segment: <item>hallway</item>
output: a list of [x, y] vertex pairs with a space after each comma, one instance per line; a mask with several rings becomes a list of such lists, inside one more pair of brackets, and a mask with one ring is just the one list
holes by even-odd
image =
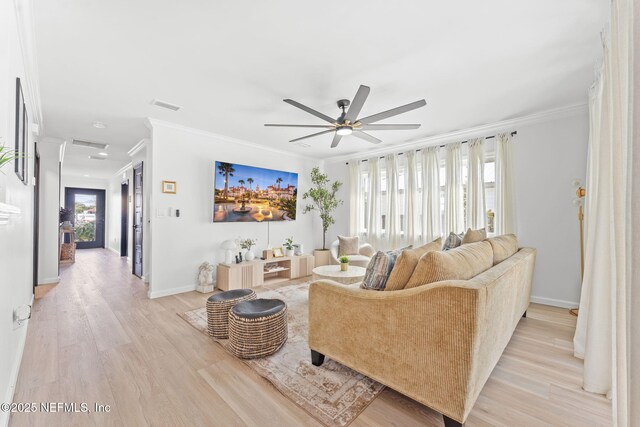
[[[192, 292], [151, 300], [146, 297], [147, 286], [134, 276], [125, 260], [105, 249], [78, 250], [77, 263], [61, 268], [61, 282], [36, 301], [30, 324], [14, 402], [45, 402], [88, 403], [91, 413], [12, 413], [10, 426], [168, 425], [203, 426], [256, 425], [261, 426], [315, 426], [319, 424], [304, 411], [279, 393], [272, 385], [175, 314], [203, 306], [208, 295]], [[604, 397], [587, 393], [580, 389], [582, 362], [571, 355], [571, 343], [575, 321], [565, 310], [533, 304], [527, 318], [521, 321], [508, 347], [481, 394], [468, 421], [467, 426], [514, 425], [610, 425], [610, 403]], [[388, 388], [353, 422], [352, 427], [376, 425], [442, 425], [441, 416]], [[95, 403], [111, 406], [110, 412], [93, 413]]]

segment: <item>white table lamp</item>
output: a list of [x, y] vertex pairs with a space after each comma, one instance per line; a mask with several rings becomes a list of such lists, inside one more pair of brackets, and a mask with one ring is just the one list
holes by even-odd
[[222, 242], [221, 247], [222, 249], [226, 250], [225, 255], [225, 263], [228, 264], [232, 264], [233, 260], [233, 256], [237, 247], [236, 242], [233, 240], [226, 240]]

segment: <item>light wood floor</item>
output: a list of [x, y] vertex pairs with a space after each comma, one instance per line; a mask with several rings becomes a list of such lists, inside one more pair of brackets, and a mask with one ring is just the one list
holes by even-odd
[[[112, 405], [109, 413], [11, 414], [10, 426], [174, 425], [195, 426], [314, 426], [318, 423], [245, 365], [228, 354], [217, 344], [179, 318], [176, 313], [204, 306], [207, 296], [193, 292], [151, 300], [146, 297], [146, 286], [131, 274], [127, 263], [107, 250], [80, 250], [75, 264], [63, 268], [60, 285], [40, 289], [30, 324], [14, 402], [86, 402]], [[527, 318], [521, 321], [509, 345], [483, 390], [467, 422], [467, 426], [609, 426], [611, 417], [610, 403], [604, 397], [581, 390], [582, 362], [572, 356], [572, 338], [576, 321], [565, 310], [533, 304]], [[437, 413], [387, 388], [355, 421], [351, 426], [441, 426], [443, 421]]]

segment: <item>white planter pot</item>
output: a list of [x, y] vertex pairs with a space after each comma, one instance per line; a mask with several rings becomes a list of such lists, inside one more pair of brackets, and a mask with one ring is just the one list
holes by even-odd
[[288, 250], [290, 249], [285, 249], [285, 255], [288, 257], [290, 257], [294, 256], [295, 252], [294, 249]]
[[244, 256], [245, 260], [250, 261], [254, 260], [255, 258], [255, 254], [252, 252], [251, 251], [247, 251]]
[[315, 264], [315, 266], [322, 266], [331, 264], [331, 258], [330, 251], [328, 250], [314, 250]]

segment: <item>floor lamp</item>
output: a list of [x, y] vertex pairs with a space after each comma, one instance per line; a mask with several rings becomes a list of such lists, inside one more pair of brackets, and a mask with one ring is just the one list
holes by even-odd
[[[584, 214], [583, 201], [586, 194], [586, 190], [582, 186], [579, 179], [574, 180], [574, 185], [576, 188], [576, 197], [573, 201], [574, 206], [578, 207], [579, 236], [580, 242], [580, 250], [581, 284], [584, 277]], [[577, 316], [579, 311], [576, 307], [575, 309], [570, 309], [570, 313], [575, 316]]]

